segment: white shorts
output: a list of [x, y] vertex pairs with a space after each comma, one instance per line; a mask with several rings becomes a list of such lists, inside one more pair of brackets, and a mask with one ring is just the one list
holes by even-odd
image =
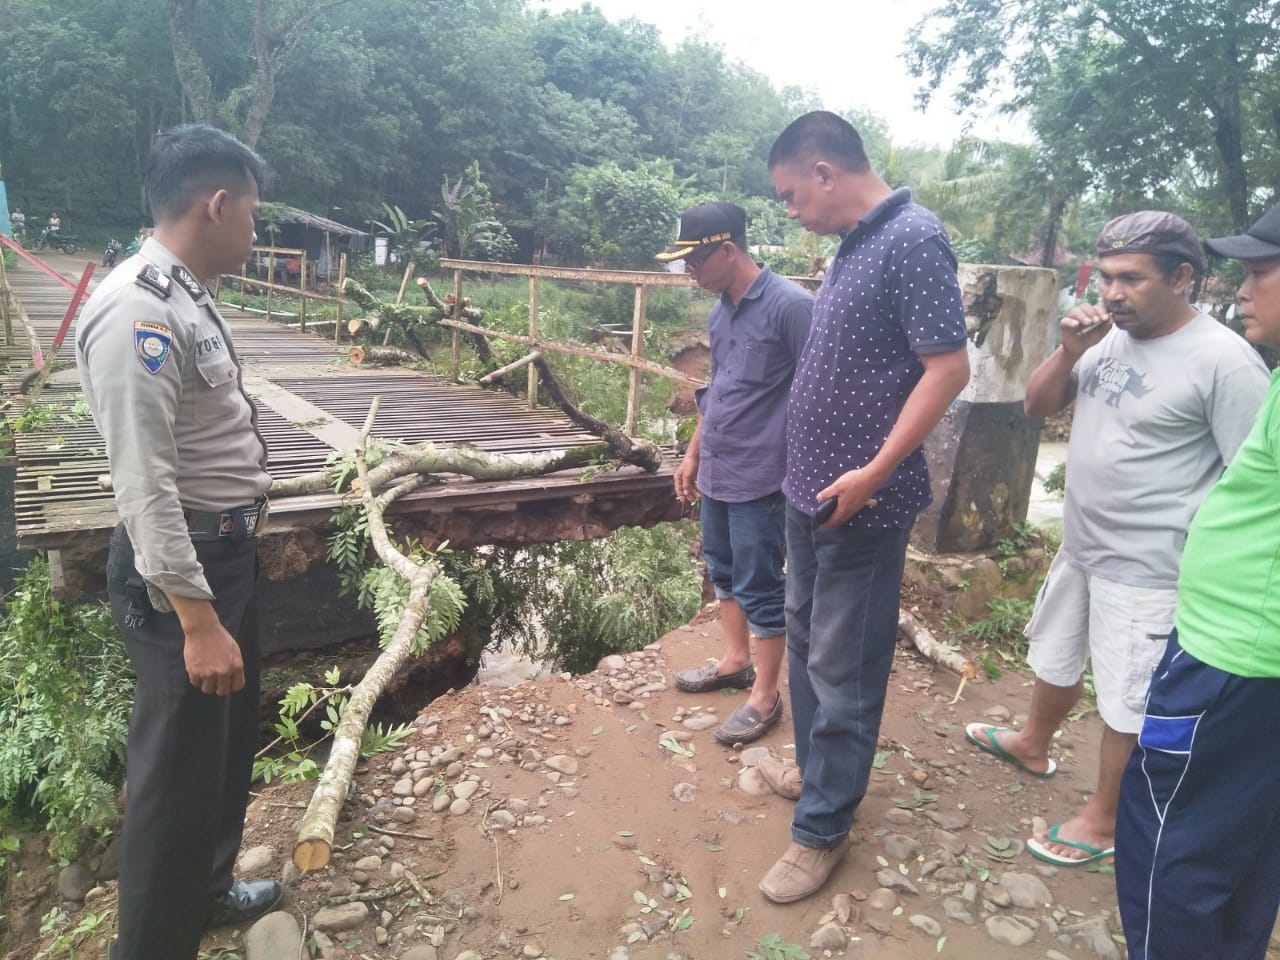
[[1038, 679], [1055, 686], [1071, 687], [1081, 679], [1091, 658], [1098, 709], [1106, 725], [1119, 732], [1136, 735], [1141, 731], [1149, 682], [1164, 652], [1173, 625], [1176, 590], [1129, 586], [1092, 575], [1071, 563], [1060, 551], [1054, 560], [1039, 593], [1032, 616], [1023, 633], [1030, 641], [1028, 662]]

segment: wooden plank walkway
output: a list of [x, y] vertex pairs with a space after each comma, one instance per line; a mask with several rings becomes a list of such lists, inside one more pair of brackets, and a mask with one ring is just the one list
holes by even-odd
[[[553, 450], [596, 441], [553, 408], [528, 409], [523, 399], [414, 371], [352, 367], [330, 339], [303, 333], [220, 304], [243, 364], [247, 389], [258, 407], [260, 427], [268, 442], [270, 473], [280, 479], [318, 470], [334, 452], [352, 449], [374, 396], [383, 398], [373, 433], [379, 438], [406, 442], [469, 443], [489, 451], [513, 453]], [[56, 549], [102, 538], [117, 520], [111, 495], [100, 489], [98, 478], [108, 470], [103, 444], [83, 404], [76, 404], [79, 393], [70, 334], [58, 360], [69, 368], [56, 371], [39, 402], [52, 415], [34, 431], [16, 434], [15, 514], [20, 547]], [[446, 478], [403, 499], [396, 509], [406, 512], [489, 508], [504, 511], [521, 502], [588, 495], [614, 497], [671, 495], [671, 464], [654, 476], [630, 466], [584, 479], [578, 471], [516, 481], [483, 483], [460, 477]], [[8, 271], [11, 288], [22, 302], [41, 343], [48, 349], [71, 296], [69, 292], [25, 263]], [[18, 385], [31, 368], [31, 344], [15, 319], [14, 341], [0, 347], [0, 388], [11, 405], [5, 415], [11, 422], [26, 404]], [[327, 517], [341, 499], [333, 494], [280, 499], [272, 504], [272, 529], [291, 522], [313, 524]]]

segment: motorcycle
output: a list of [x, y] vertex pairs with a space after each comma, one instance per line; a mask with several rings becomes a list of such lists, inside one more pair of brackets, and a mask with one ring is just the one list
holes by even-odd
[[113, 238], [109, 238], [102, 260], [102, 265], [106, 267], [113, 267], [124, 249], [123, 245], [117, 240]]
[[78, 250], [78, 237], [73, 234], [68, 234], [61, 231], [52, 231], [46, 226], [42, 231], [34, 246], [35, 251], [42, 251], [51, 245], [65, 254], [75, 254]]

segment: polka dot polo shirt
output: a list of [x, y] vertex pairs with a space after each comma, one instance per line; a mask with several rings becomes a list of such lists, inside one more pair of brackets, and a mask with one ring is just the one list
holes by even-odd
[[[815, 299], [811, 334], [800, 357], [787, 407], [787, 471], [783, 489], [789, 502], [811, 516], [817, 509], [816, 494], [844, 472], [867, 465], [884, 443], [924, 370], [918, 355], [953, 351], [965, 347], [966, 332], [955, 258], [944, 227], [932, 213], [912, 201], [909, 190], [899, 189], [877, 206], [843, 240]], [[922, 447], [907, 457], [875, 495], [878, 505], [861, 510], [851, 523], [867, 528], [908, 527], [931, 499], [929, 478]]]

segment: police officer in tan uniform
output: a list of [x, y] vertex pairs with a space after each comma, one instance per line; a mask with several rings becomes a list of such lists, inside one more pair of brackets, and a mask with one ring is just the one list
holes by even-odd
[[256, 606], [256, 537], [266, 513], [267, 451], [228, 331], [203, 284], [220, 273], [238, 270], [251, 251], [264, 163], [255, 153], [222, 131], [191, 124], [158, 135], [148, 158], [144, 186], [156, 226], [154, 236], [104, 280], [87, 303], [77, 326], [76, 351], [82, 387], [106, 446], [120, 523], [112, 534], [107, 591], [138, 678], [126, 753], [128, 790], [120, 856], [118, 935], [112, 960], [194, 960], [204, 928], [247, 922], [278, 904], [282, 889], [275, 880], [233, 881], [233, 868], [241, 839], [256, 742], [259, 660]]

